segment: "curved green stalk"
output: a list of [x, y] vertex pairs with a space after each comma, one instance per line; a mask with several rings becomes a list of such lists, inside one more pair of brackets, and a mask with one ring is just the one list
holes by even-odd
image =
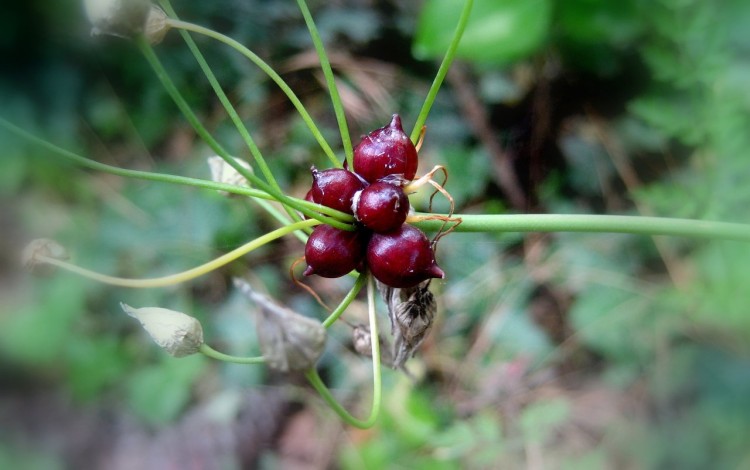
[[425, 123], [433, 103], [453, 61], [458, 46], [469, 18], [473, 4], [473, 0], [466, 0], [457, 26], [454, 32], [453, 37], [421, 109], [410, 137], [413, 143], [417, 144], [421, 130]]
[[[277, 200], [275, 197], [264, 191], [252, 188], [175, 175], [127, 169], [109, 165], [92, 160], [60, 147], [36, 136], [0, 117], [0, 126], [19, 137], [48, 150], [83, 167], [109, 174], [130, 178], [168, 183], [221, 191], [253, 198], [260, 204], [265, 200]], [[296, 198], [289, 198], [294, 200], [297, 205], [307, 208], [309, 212], [325, 214], [343, 222], [350, 222], [354, 220], [352, 216], [330, 208], [304, 200]]]
[[200, 347], [199, 352], [210, 358], [229, 363], [244, 364], [261, 364], [265, 363], [265, 359], [263, 356], [253, 357], [244, 357], [229, 355], [215, 350], [206, 344], [204, 342]]
[[[181, 30], [179, 32], [188, 46], [205, 75], [219, 100], [222, 104], [247, 146], [255, 161], [268, 183], [276, 189], [280, 191], [281, 189], [278, 184], [254, 140], [245, 126], [235, 108], [231, 103], [206, 60], [195, 42], [187, 31]], [[160, 4], [166, 11], [171, 16], [178, 20], [177, 15], [168, 0], [160, 0]]]
[[353, 168], [353, 150], [343, 104], [341, 99], [335, 82], [335, 78], [321, 38], [305, 0], [297, 0], [298, 5], [302, 13], [318, 56], [321, 67], [324, 74], [334, 109], [340, 132], [347, 162], [349, 168]]
[[34, 144], [44, 148], [83, 167], [102, 172], [124, 177], [197, 187], [207, 189], [226, 191], [230, 193], [262, 199], [275, 200], [275, 198], [264, 191], [252, 188], [175, 175], [126, 169], [109, 165], [92, 160], [60, 147], [50, 142], [44, 140], [26, 131], [4, 119], [0, 117], [0, 125], [12, 133]]
[[356, 297], [359, 292], [366, 282], [368, 276], [364, 274], [359, 274], [355, 283], [348, 293], [338, 306], [322, 324], [325, 328], [329, 328], [337, 320]]
[[312, 118], [306, 110], [297, 96], [275, 70], [249, 49], [235, 40], [229, 37], [205, 27], [178, 20], [169, 20], [168, 24], [174, 28], [182, 29], [204, 35], [217, 40], [233, 48], [252, 61], [276, 83], [286, 95], [290, 101], [294, 106], [329, 159], [335, 165], [340, 167], [341, 163], [315, 124]]
[[[208, 63], [195, 42], [187, 31], [179, 30], [181, 35], [204, 73], [216, 95], [242, 138], [245, 142], [252, 156], [266, 180], [277, 191], [282, 192], [280, 187], [264, 158], [262, 153], [247, 129], [239, 115], [224, 91]], [[179, 19], [176, 13], [168, 0], [160, 0], [160, 3], [170, 16]], [[283, 220], [276, 209], [269, 205], [260, 205], [283, 224], [288, 223]], [[288, 206], [283, 206], [289, 217], [294, 222], [301, 220], [298, 214]], [[297, 236], [303, 236], [299, 232]]]
[[201, 123], [171, 79], [151, 47], [143, 38], [139, 38], [137, 42], [142, 52], [154, 70], [157, 76], [180, 110], [202, 139], [224, 160], [252, 184], [272, 195], [276, 200], [309, 216], [337, 228], [350, 231], [354, 229], [351, 225], [318, 213], [299, 203], [298, 199], [290, 198], [267, 183], [242, 166], [221, 146]]
[[152, 288], [176, 285], [199, 277], [215, 270], [266, 244], [290, 233], [320, 224], [317, 220], [311, 219], [282, 227], [267, 233], [239, 247], [204, 264], [179, 273], [155, 278], [133, 279], [106, 275], [80, 267], [66, 261], [42, 255], [35, 257], [36, 261], [45, 263], [102, 283], [115, 286], [131, 288]]
[[[454, 214], [453, 217], [462, 219], [455, 232], [584, 232], [617, 233], [648, 235], [662, 235], [697, 238], [706, 238], [732, 240], [750, 242], [750, 224], [745, 224], [676, 218], [635, 216], [576, 214], [522, 214], [494, 215]], [[424, 220], [411, 223], [425, 230], [439, 230], [444, 223], [440, 220]], [[416, 218], [423, 216], [432, 216], [432, 214], [417, 214]]]
[[306, 378], [326, 402], [346, 423], [361, 429], [367, 429], [374, 425], [379, 415], [382, 401], [382, 382], [379, 337], [374, 295], [375, 288], [372, 276], [362, 275], [368, 279], [368, 287], [367, 292], [369, 321], [372, 340], [373, 386], [372, 409], [367, 419], [361, 420], [351, 415], [335, 398], [323, 382], [316, 369], [312, 368], [305, 373]]
[[[279, 222], [282, 226], [291, 224], [293, 221], [266, 200], [258, 199], [253, 199], [254, 204], [255, 203], [268, 213], [269, 215]], [[303, 243], [306, 243], [308, 237], [306, 233], [301, 231], [296, 231], [298, 232], [294, 232], [294, 236]]]

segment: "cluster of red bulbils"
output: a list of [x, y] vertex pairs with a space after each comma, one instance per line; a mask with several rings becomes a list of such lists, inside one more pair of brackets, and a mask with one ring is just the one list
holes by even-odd
[[313, 184], [306, 196], [307, 200], [353, 215], [357, 221], [355, 231], [342, 230], [326, 225], [317, 225], [306, 243], [305, 258], [308, 266], [303, 275], [315, 274], [329, 278], [340, 277], [354, 270], [368, 269], [378, 281], [393, 288], [410, 288], [430, 278], [444, 278], [444, 273], [436, 263], [432, 244], [420, 229], [405, 223], [410, 206], [404, 187], [415, 178], [418, 164], [417, 149], [403, 130], [400, 117], [395, 114], [389, 124], [366, 135], [354, 149], [353, 170], [336, 168], [320, 171], [312, 167]]

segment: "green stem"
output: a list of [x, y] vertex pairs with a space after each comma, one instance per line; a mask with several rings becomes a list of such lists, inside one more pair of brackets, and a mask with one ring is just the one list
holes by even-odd
[[371, 276], [361, 276], [368, 278], [368, 288], [367, 292], [368, 302], [368, 311], [372, 343], [373, 387], [372, 408], [369, 416], [366, 420], [361, 420], [351, 415], [336, 399], [323, 382], [315, 368], [311, 369], [305, 373], [306, 378], [331, 408], [348, 424], [363, 429], [371, 428], [375, 423], [379, 415], [382, 401], [382, 384], [379, 337], [377, 318], [375, 311], [374, 287], [374, 283]]
[[177, 20], [170, 20], [168, 24], [172, 27], [187, 30], [213, 38], [235, 49], [254, 63], [274, 81], [286, 95], [290, 101], [292, 103], [331, 162], [338, 167], [342, 165], [306, 110], [297, 96], [280, 76], [266, 63], [258, 56], [246, 47], [235, 40], [222, 34], [205, 27]]
[[328, 328], [334, 324], [337, 319], [341, 316], [346, 309], [356, 297], [359, 292], [364, 285], [368, 277], [364, 274], [359, 274], [355, 283], [348, 293], [339, 305], [329, 316], [323, 323], [324, 328]]
[[[258, 199], [253, 199], [254, 202], [264, 210], [272, 217], [276, 220], [283, 226], [288, 225], [294, 223], [292, 220], [280, 211], [269, 202], [264, 200]], [[306, 243], [308, 237], [306, 233], [302, 231], [294, 231], [294, 236], [299, 239], [302, 243]]]
[[155, 278], [148, 278], [136, 279], [111, 276], [80, 267], [66, 261], [41, 255], [37, 256], [36, 260], [105, 284], [131, 288], [154, 288], [174, 285], [186, 282], [215, 270], [262, 246], [293, 232], [311, 227], [321, 222], [311, 219], [281, 227], [265, 234], [251, 241], [204, 264], [179, 273]]
[[44, 140], [1, 118], [0, 125], [10, 132], [34, 144], [44, 148], [83, 167], [102, 172], [124, 177], [197, 187], [207, 189], [220, 190], [235, 194], [263, 199], [276, 200], [273, 196], [261, 190], [205, 180], [174, 175], [126, 169], [105, 164], [84, 157]]
[[241, 364], [261, 364], [265, 363], [265, 359], [263, 356], [253, 357], [246, 357], [234, 356], [219, 352], [204, 343], [200, 347], [199, 352], [210, 358], [225, 362]]
[[331, 65], [327, 55], [321, 38], [305, 0], [297, 0], [298, 5], [302, 13], [318, 55], [321, 68], [324, 74], [334, 109], [340, 132], [347, 162], [349, 168], [353, 168], [353, 150], [343, 105], [342, 101], [340, 97]]
[[[105, 164], [92, 160], [60, 147], [36, 136], [0, 117], [0, 126], [19, 137], [48, 150], [57, 155], [67, 159], [83, 167], [102, 172], [124, 177], [196, 187], [206, 189], [225, 191], [230, 193], [263, 200], [276, 200], [278, 199], [264, 191], [252, 188], [175, 175], [126, 169]], [[352, 216], [327, 207], [297, 198], [289, 198], [294, 200], [296, 205], [306, 208], [308, 212], [325, 214], [343, 222], [350, 222], [354, 220]]]
[[454, 57], [469, 18], [473, 4], [473, 0], [466, 0], [457, 26], [454, 32], [452, 40], [440, 66], [423, 105], [411, 134], [411, 141], [416, 144], [420, 134], [421, 130], [425, 123], [428, 115], [438, 92], [447, 74]]
[[[187, 31], [182, 30], [178, 31], [188, 46], [214, 91], [248, 148], [265, 179], [277, 191], [282, 192], [280, 187], [264, 158], [262, 153], [242, 121], [238, 113], [227, 96], [209, 65], [195, 42]], [[285, 222], [276, 209], [266, 203], [260, 205], [283, 224], [289, 223], [288, 218]], [[160, 0], [160, 3], [169, 15], [179, 20], [175, 11], [168, 0]], [[283, 206], [291, 221], [297, 222], [301, 219], [295, 211], [287, 206]], [[298, 237], [303, 235], [298, 233]]]
[[[277, 190], [281, 190], [265, 160], [260, 150], [255, 143], [234, 107], [231, 103], [206, 60], [195, 42], [187, 31], [181, 30], [179, 32], [188, 46], [205, 75], [219, 100], [222, 104], [244, 141], [266, 180], [270, 184]], [[178, 20], [176, 13], [168, 0], [160, 0], [160, 4], [166, 11], [171, 16]]]
[[[456, 227], [456, 232], [596, 232], [678, 236], [682, 237], [723, 239], [750, 242], [750, 225], [746, 224], [699, 220], [659, 217], [604, 215], [576, 214], [519, 214], [497, 215], [454, 214], [454, 218], [459, 218], [463, 221]], [[425, 230], [439, 230], [443, 223], [439, 220], [425, 220], [412, 223]], [[418, 214], [416, 216], [431, 216], [431, 214]]]
[[217, 154], [251, 183], [270, 194], [278, 201], [320, 221], [340, 229], [350, 231], [354, 229], [350, 224], [341, 221], [318, 213], [299, 203], [298, 199], [290, 198], [256, 176], [238, 163], [213, 137], [197, 118], [188, 104], [169, 76], [151, 47], [142, 37], [137, 42], [142, 52], [154, 70], [162, 84], [185, 117], [200, 136]]

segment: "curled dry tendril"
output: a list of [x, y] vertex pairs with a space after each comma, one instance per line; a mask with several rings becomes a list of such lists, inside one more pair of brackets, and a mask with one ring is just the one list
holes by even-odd
[[[435, 196], [438, 192], [444, 196], [449, 203], [450, 207], [447, 215], [412, 216], [408, 221], [429, 220], [439, 220], [444, 222], [431, 242], [434, 250], [438, 241], [443, 237], [453, 231], [461, 222], [461, 218], [453, 217], [455, 209], [455, 202], [453, 198], [450, 194], [444, 187], [447, 183], [449, 174], [448, 169], [441, 165], [436, 165], [430, 172], [412, 182], [405, 187], [405, 191], [410, 192], [414, 192], [427, 183], [435, 188], [429, 199], [428, 211], [432, 213], [433, 207], [433, 201]], [[442, 183], [435, 182], [434, 177], [437, 172], [443, 173], [444, 177]], [[448, 226], [449, 222], [453, 224]], [[421, 133], [420, 138], [424, 135]]]

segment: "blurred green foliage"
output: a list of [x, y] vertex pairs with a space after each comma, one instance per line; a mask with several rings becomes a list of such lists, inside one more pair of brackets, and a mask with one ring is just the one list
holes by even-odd
[[[441, 240], [437, 256], [450, 278], [436, 287], [442, 307], [437, 326], [412, 367], [424, 379], [415, 385], [399, 374], [388, 373], [383, 417], [373, 431], [341, 445], [337, 463], [344, 468], [470, 468], [542, 466], [565, 468], [737, 468], [747, 464], [750, 432], [750, 312], [748, 298], [750, 248], [737, 243], [572, 234], [533, 238], [512, 234], [454, 234]], [[750, 4], [745, 1], [478, 0], [459, 53], [468, 66], [495, 136], [511, 154], [525, 188], [546, 212], [611, 212], [750, 222], [747, 154], [750, 144], [749, 53]], [[287, 266], [302, 250], [275, 244], [208, 277], [177, 288], [140, 291], [104, 288], [65, 274], [31, 282], [4, 273], [0, 303], [0, 372], [5, 396], [48, 387], [69, 398], [85, 413], [88, 406], [106, 403], [154, 428], [173, 425], [204, 394], [224, 388], [258, 387], [270, 383], [263, 368], [219, 366], [197, 358], [165, 358], [119, 309], [120, 300], [136, 306], [155, 305], [190, 312], [202, 319], [209, 339], [231, 353], [251, 355], [257, 351], [250, 308], [227, 288], [229, 276], [249, 273], [298, 310], [322, 311], [288, 281]], [[10, 4], [0, 19], [0, 51], [9, 63], [0, 74], [0, 114], [55, 142], [103, 162], [207, 178], [207, 148], [196, 140], [135, 49], [123, 40], [89, 38], [80, 7], [72, 0], [52, 4], [40, 0]], [[14, 223], [3, 227], [5, 240], [53, 236], [71, 249], [77, 263], [104, 272], [151, 278], [195, 266], [274, 227], [251, 203], [198, 190], [117, 179], [81, 171], [0, 132], [0, 195]], [[428, 0], [419, 8], [387, 1], [315, 5], [321, 33], [333, 50], [395, 68], [396, 85], [388, 97], [405, 117], [414, 116], [454, 28], [461, 2]], [[203, 40], [201, 46], [285, 188], [300, 196], [309, 184], [309, 164], [324, 161], [300, 121], [256, 69], [227, 49]], [[478, 139], [451, 86], [444, 88], [430, 118], [420, 169], [443, 163], [451, 172], [447, 186], [461, 212], [502, 212], [507, 206], [496, 183], [494, 157]], [[293, 2], [223, 0], [219, 2], [174, 2], [182, 17], [226, 32], [284, 70], [287, 58], [305, 56], [311, 44]], [[184, 45], [173, 34], [157, 49], [175, 81], [220, 140], [241, 157], [245, 153]], [[336, 143], [334, 118], [314, 73], [304, 67], [284, 74]], [[324, 361], [331, 383], [342, 389], [361, 387], [358, 371], [367, 364], [349, 360], [344, 332], [335, 332]], [[56, 468], [55, 452], [16, 450], [13, 424], [1, 423], [0, 467]], [[370, 118], [354, 124], [355, 134], [383, 124], [375, 110]], [[335, 282], [315, 285], [333, 299], [343, 287]], [[416, 208], [427, 208], [429, 193], [411, 197]], [[533, 162], [534, 138], [545, 140]], [[350, 74], [344, 83], [359, 91]]]
[[[547, 0], [475, 0], [467, 27], [458, 49], [458, 56], [479, 64], [492, 65], [503, 65], [530, 56], [538, 50], [548, 35], [553, 3]], [[462, 9], [463, 3], [449, 0], [428, 0], [424, 5], [420, 15], [413, 46], [414, 55], [420, 58], [440, 58], [448, 47], [458, 18]]]

